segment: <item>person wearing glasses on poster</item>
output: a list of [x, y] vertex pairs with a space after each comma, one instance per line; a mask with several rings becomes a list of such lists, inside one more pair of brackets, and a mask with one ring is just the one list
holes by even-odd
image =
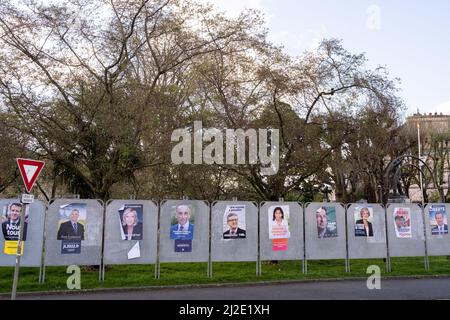
[[246, 230], [239, 228], [239, 220], [238, 215], [234, 213], [230, 213], [227, 217], [228, 230], [223, 233], [223, 238], [226, 239], [241, 239], [246, 238]]

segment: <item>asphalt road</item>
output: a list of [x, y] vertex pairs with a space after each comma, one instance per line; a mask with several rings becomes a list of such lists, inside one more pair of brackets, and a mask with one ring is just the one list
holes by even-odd
[[[113, 299], [148, 300], [270, 300], [316, 300], [327, 299], [331, 300], [344, 299], [357, 300], [390, 299], [450, 299], [450, 278], [430, 278], [426, 279], [381, 279], [381, 290], [368, 290], [365, 280], [308, 282], [294, 283], [246, 285], [211, 287], [148, 289], [134, 290], [114, 290], [94, 292], [81, 292], [50, 294], [34, 294], [18, 295], [17, 299], [50, 300], [60, 299], [65, 300], [77, 300], [81, 299], [94, 300]], [[0, 299], [8, 298], [3, 295]]]

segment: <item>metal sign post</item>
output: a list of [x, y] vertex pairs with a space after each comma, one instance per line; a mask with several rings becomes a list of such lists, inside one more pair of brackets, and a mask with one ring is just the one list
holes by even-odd
[[19, 237], [17, 245], [17, 249], [15, 266], [13, 282], [13, 286], [11, 296], [11, 301], [16, 299], [17, 288], [19, 276], [20, 262], [21, 258], [23, 241], [22, 242], [25, 226], [25, 214], [27, 211], [27, 205], [34, 202], [34, 196], [29, 194], [32, 188], [43, 168], [45, 164], [43, 161], [39, 161], [35, 160], [18, 158], [16, 160], [25, 186], [24, 193], [21, 198], [21, 202], [23, 205], [20, 217], [20, 228]]
[[27, 210], [28, 203], [24, 203], [20, 216], [20, 229], [18, 243], [16, 257], [15, 268], [14, 272], [13, 285], [11, 297], [11, 300], [15, 300], [16, 298], [17, 287], [18, 283], [20, 265], [21, 255], [22, 251], [21, 253], [23, 235], [25, 227], [25, 213]]

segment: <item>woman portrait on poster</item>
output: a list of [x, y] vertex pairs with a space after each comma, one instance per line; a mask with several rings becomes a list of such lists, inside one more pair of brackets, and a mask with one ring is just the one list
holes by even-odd
[[137, 211], [132, 208], [127, 208], [123, 213], [122, 221], [122, 225], [125, 238], [124, 240], [142, 240], [142, 235], [143, 227], [141, 222], [139, 222]]
[[270, 227], [270, 238], [273, 239], [286, 238], [290, 238], [289, 226], [287, 221], [286, 221], [283, 209], [280, 207], [276, 207], [273, 212], [272, 218], [270, 222], [269, 229]]
[[374, 237], [373, 236], [373, 229], [372, 224], [369, 220], [370, 216], [370, 212], [368, 208], [362, 208], [360, 212], [360, 215], [361, 219], [357, 221], [356, 220], [357, 230], [356, 236]]

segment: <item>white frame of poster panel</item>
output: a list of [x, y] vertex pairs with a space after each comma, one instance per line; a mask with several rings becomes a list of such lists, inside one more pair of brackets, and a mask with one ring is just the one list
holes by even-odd
[[[21, 256], [20, 267], [28, 267], [39, 268], [38, 283], [41, 283], [42, 279], [42, 272], [43, 256], [44, 242], [45, 222], [47, 207], [47, 202], [45, 201], [36, 199], [32, 204], [27, 204], [29, 213], [27, 229], [27, 241], [24, 241], [24, 254]], [[35, 207], [37, 203], [42, 206], [42, 216], [37, 221], [41, 223], [37, 226], [35, 221], [33, 225], [36, 215], [32, 213], [32, 207]], [[11, 257], [6, 257], [5, 260], [11, 260], [4, 263], [0, 263], [0, 266], [5, 267], [14, 267], [15, 265], [16, 255], [11, 255]], [[0, 202], [4, 202], [6, 206], [12, 203], [21, 203], [20, 198], [11, 198], [7, 199], [0, 199]], [[2, 252], [1, 255], [4, 255], [4, 244], [5, 240], [3, 234], [0, 239], [0, 244]], [[33, 257], [29, 257], [26, 253], [29, 252], [33, 252]], [[2, 205], [0, 209], [3, 209], [4, 205]], [[36, 230], [33, 235], [32, 230]], [[4, 212], [0, 212], [1, 215]]]
[[[386, 206], [386, 222], [387, 228], [388, 250], [388, 272], [391, 272], [392, 267], [391, 262], [391, 257], [423, 257], [425, 270], [428, 270], [427, 247], [424, 226], [424, 209], [419, 204], [411, 203], [388, 203]], [[410, 208], [410, 215], [411, 238], [398, 238], [394, 226], [395, 222], [393, 216], [395, 208]], [[406, 249], [409, 251], [416, 250], [414, 253], [406, 254], [399, 254], [398, 251]], [[416, 249], [421, 246], [424, 249]]]
[[[45, 283], [46, 269], [47, 266], [58, 266], [79, 265], [83, 266], [90, 265], [99, 265], [98, 278], [101, 282], [102, 273], [103, 243], [104, 221], [105, 206], [103, 201], [99, 199], [72, 199], [58, 198], [50, 200], [47, 210], [47, 213], [45, 223], [45, 253], [44, 255], [42, 283]], [[99, 239], [81, 240], [84, 241], [92, 241], [92, 243], [98, 243], [98, 245], [91, 245], [91, 247], [99, 247], [91, 249], [98, 251], [98, 255], [99, 263], [91, 263], [87, 262], [75, 263], [72, 261], [65, 263], [48, 263], [48, 253], [50, 248], [54, 249], [62, 246], [62, 240], [57, 240], [57, 229], [51, 229], [49, 224], [54, 222], [59, 223], [59, 217], [50, 217], [50, 212], [54, 205], [59, 203], [78, 204], [86, 204], [86, 213], [85, 238], [90, 234], [98, 234], [95, 232], [89, 234], [88, 229], [97, 226], [99, 228], [98, 233]], [[100, 207], [98, 221], [94, 224], [92, 220], [89, 224], [87, 218], [90, 202], [94, 206], [96, 201]], [[49, 248], [49, 241], [58, 242], [58, 245], [53, 245]], [[49, 236], [49, 230], [55, 231], [50, 238]], [[55, 211], [55, 216], [56, 216], [56, 212], [59, 216], [59, 210]], [[55, 256], [62, 256], [61, 252]], [[93, 207], [93, 212], [96, 212]], [[90, 255], [88, 252], [86, 256]]]
[[[105, 271], [106, 265], [131, 265], [135, 264], [144, 265], [146, 264], [154, 266], [154, 277], [156, 278], [157, 247], [159, 206], [157, 202], [152, 200], [135, 200], [111, 199], [106, 202], [105, 211], [104, 215], [105, 219], [104, 224], [102, 261], [102, 282], [105, 278]], [[117, 238], [118, 218], [118, 210], [126, 205], [142, 205], [143, 214], [142, 233], [142, 240], [134, 240], [128, 241]], [[109, 259], [111, 248], [118, 248], [123, 252], [135, 246], [139, 241], [140, 252], [144, 253], [143, 257], [133, 260], [125, 260], [123, 257], [114, 261]], [[111, 245], [108, 243], [111, 239]], [[116, 262], [121, 259], [123, 261]], [[115, 229], [116, 232], [111, 231]]]
[[[384, 259], [386, 270], [388, 270], [388, 256], [386, 222], [386, 209], [382, 204], [374, 203], [350, 203], [346, 205], [347, 228], [347, 239], [348, 263], [349, 273], [351, 270], [351, 260], [364, 259]], [[362, 211], [363, 208], [372, 208], [371, 221], [373, 236], [369, 237], [356, 236], [356, 211], [359, 207]], [[378, 212], [378, 213], [375, 221], [375, 213]], [[358, 245], [358, 249], [354, 247]]]
[[[160, 280], [161, 268], [161, 263], [190, 263], [192, 262], [207, 263], [207, 277], [209, 277], [210, 265], [210, 205], [208, 201], [204, 200], [200, 200], [188, 199], [187, 197], [182, 199], [167, 199], [163, 200], [159, 203], [158, 228], [158, 238], [157, 242], [158, 251], [156, 269], [156, 278]], [[172, 247], [173, 239], [166, 238], [168, 229], [170, 233], [171, 221], [174, 217], [172, 215], [166, 224], [167, 220], [163, 220], [163, 210], [171, 203], [178, 203], [176, 206], [186, 203], [192, 206], [192, 203], [198, 203], [204, 205], [206, 219], [200, 225], [206, 226], [206, 232], [199, 227], [195, 227], [192, 242], [194, 241], [198, 244], [203, 243], [202, 239], [206, 238], [206, 243], [207, 249], [202, 249], [201, 245], [199, 250], [196, 254], [201, 257], [201, 251], [206, 250], [206, 259], [199, 259], [194, 257], [193, 259], [185, 259], [181, 261], [175, 260], [175, 256], [180, 258], [182, 253], [174, 255], [170, 254], [165, 258], [161, 258], [164, 248]], [[162, 239], [162, 229], [165, 229], [164, 237]], [[169, 247], [167, 244], [162, 245], [163, 241], [171, 244]], [[198, 221], [198, 213], [196, 213], [195, 220]], [[193, 225], [198, 225], [196, 221]], [[200, 206], [196, 205], [197, 209]], [[173, 207], [176, 204], [172, 204]]]
[[[210, 249], [210, 257], [211, 261], [209, 274], [211, 278], [213, 274], [212, 266], [214, 262], [255, 262], [256, 268], [256, 274], [258, 277], [260, 273], [259, 268], [259, 206], [258, 202], [248, 201], [240, 201], [236, 199], [228, 201], [216, 201], [211, 204], [211, 227], [210, 238], [211, 242]], [[249, 259], [246, 258], [247, 254], [241, 254], [235, 259], [223, 259], [224, 254], [224, 250], [232, 251], [236, 245], [233, 246], [229, 244], [238, 243], [244, 239], [223, 239], [224, 218], [225, 214], [222, 210], [218, 211], [218, 206], [225, 206], [225, 209], [230, 206], [241, 206], [246, 205], [245, 215], [246, 227], [246, 248], [249, 250], [255, 250], [255, 252], [252, 256], [248, 255]], [[250, 212], [246, 207], [251, 204], [254, 208], [256, 213], [255, 217], [251, 217]], [[252, 225], [256, 226], [256, 232], [249, 232], [248, 225]], [[222, 251], [216, 259], [215, 255], [217, 247]], [[216, 212], [218, 217], [214, 217]], [[250, 242], [254, 240], [255, 244]]]
[[[345, 260], [345, 271], [349, 272], [348, 254], [347, 247], [347, 220], [346, 208], [342, 203], [332, 202], [313, 202], [304, 204], [304, 211], [305, 257], [305, 274], [308, 270], [308, 260]], [[329, 207], [331, 206], [335, 207], [337, 237], [319, 238], [318, 235], [316, 212], [320, 207]], [[325, 252], [336, 253], [322, 256], [317, 255], [316, 252]], [[325, 248], [325, 243], [332, 244], [331, 249], [329, 245]], [[314, 246], [310, 245], [314, 242]], [[309, 212], [312, 212], [309, 216]]]
[[[281, 201], [265, 201], [260, 203], [259, 208], [259, 275], [262, 275], [262, 261], [283, 260], [302, 260], [302, 272], [304, 273], [305, 269], [304, 260], [305, 255], [304, 248], [304, 210], [302, 204], [294, 201], [290, 202]], [[269, 227], [270, 219], [268, 213], [270, 208], [275, 207], [289, 207], [289, 229], [290, 237], [288, 241], [288, 251], [273, 251], [269, 248], [272, 246], [272, 239], [269, 239]], [[296, 211], [293, 207], [298, 207]]]
[[425, 220], [424, 221], [426, 233], [427, 253], [427, 257], [436, 256], [450, 256], [450, 230], [447, 231], [447, 234], [441, 235], [433, 235], [432, 233], [430, 221], [430, 208], [433, 206], [445, 206], [445, 210], [447, 219], [447, 230], [450, 220], [449, 216], [450, 208], [450, 204], [446, 203], [430, 203], [425, 206], [424, 215]]

